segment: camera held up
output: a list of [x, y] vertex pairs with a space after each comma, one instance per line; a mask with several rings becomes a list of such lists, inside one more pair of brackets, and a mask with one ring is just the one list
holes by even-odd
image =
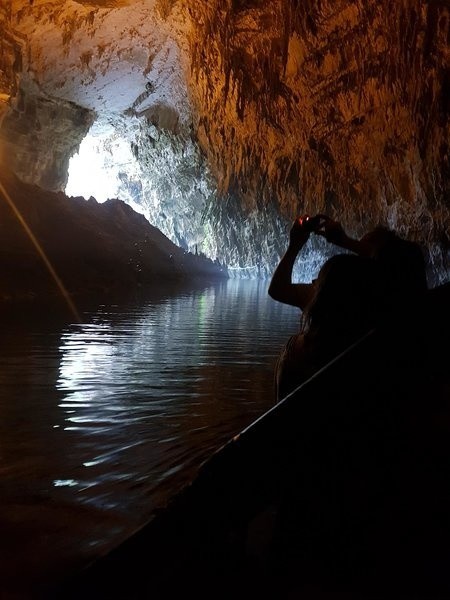
[[311, 218], [308, 214], [298, 218], [298, 223], [303, 227], [309, 232], [317, 232], [324, 224], [327, 219], [326, 215], [319, 214]]

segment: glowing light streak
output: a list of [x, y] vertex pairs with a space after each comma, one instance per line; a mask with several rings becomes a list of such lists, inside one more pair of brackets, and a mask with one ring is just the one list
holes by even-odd
[[45, 253], [42, 247], [30, 228], [0, 180], [0, 191], [35, 248], [38, 254], [41, 258], [72, 313], [78, 323], [82, 321], [77, 310], [69, 294]]
[[54, 480], [53, 483], [54, 487], [61, 487], [65, 486], [72, 487], [77, 486], [79, 482], [73, 479], [62, 479], [58, 480]]

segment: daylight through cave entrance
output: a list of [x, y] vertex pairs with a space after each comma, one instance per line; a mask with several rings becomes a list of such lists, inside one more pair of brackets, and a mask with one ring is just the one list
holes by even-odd
[[[270, 277], [284, 249], [283, 243], [287, 238], [287, 223], [282, 220], [275, 209], [247, 210], [232, 196], [220, 197], [197, 144], [191, 139], [180, 139], [155, 127], [147, 121], [132, 121], [119, 129], [97, 123], [91, 129], [80, 145], [79, 150], [70, 160], [66, 192], [68, 196], [94, 197], [99, 203], [111, 198], [123, 200], [155, 226], [173, 242], [186, 251], [196, 254], [200, 254], [227, 266], [230, 277], [245, 278], [265, 278]], [[318, 245], [305, 249], [303, 262], [295, 270], [304, 279], [311, 279], [316, 275], [319, 265], [323, 260], [323, 248]]]
[[218, 243], [207, 214], [214, 196], [214, 189], [207, 177], [197, 146], [190, 140], [181, 140], [170, 134], [156, 128], [145, 120], [131, 120], [126, 126], [119, 129], [97, 123], [91, 129], [80, 145], [78, 152], [72, 156], [69, 164], [68, 179], [65, 191], [68, 196], [94, 197], [99, 203], [111, 198], [123, 200], [136, 211], [144, 215], [151, 224], [159, 229], [173, 242], [186, 251], [202, 254], [214, 260], [217, 256]]
[[[90, 132], [81, 142], [78, 152], [72, 156], [69, 163], [68, 178], [65, 193], [69, 196], [80, 196], [86, 199], [93, 197], [99, 202], [104, 202], [108, 199], [116, 198], [121, 199], [132, 205], [137, 212], [144, 212], [136, 198], [132, 198], [130, 191], [125, 189], [124, 183], [131, 178], [138, 179], [138, 164], [132, 152], [130, 143], [125, 139], [114, 132], [97, 134]], [[134, 192], [139, 196], [139, 189]]]

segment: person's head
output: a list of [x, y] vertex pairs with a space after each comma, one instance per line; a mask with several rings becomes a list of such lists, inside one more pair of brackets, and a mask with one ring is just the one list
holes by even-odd
[[364, 256], [375, 258], [380, 251], [385, 247], [394, 242], [397, 236], [392, 230], [380, 225], [367, 233], [361, 238], [360, 242], [362, 246], [362, 252]]
[[361, 242], [365, 244], [366, 248], [370, 248], [370, 254], [374, 259], [379, 270], [383, 286], [382, 291], [385, 303], [388, 305], [400, 307], [407, 302], [409, 304], [421, 298], [427, 287], [425, 260], [421, 249], [418, 244], [401, 238], [394, 232], [383, 227], [378, 227], [362, 238]]
[[377, 306], [377, 292], [378, 288], [377, 273], [374, 263], [371, 259], [349, 254], [335, 255], [326, 261], [319, 273], [316, 283], [316, 288], [314, 296], [309, 306], [305, 309], [303, 320], [305, 330], [314, 334], [335, 336], [350, 339], [362, 334], [374, 325]]

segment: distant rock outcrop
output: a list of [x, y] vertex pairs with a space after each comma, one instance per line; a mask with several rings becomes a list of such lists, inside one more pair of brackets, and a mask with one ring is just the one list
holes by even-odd
[[[30, 299], [59, 293], [54, 280], [26, 230], [29, 229], [67, 290], [73, 295], [118, 293], [139, 288], [154, 287], [169, 282], [188, 282], [195, 278], [227, 277], [226, 269], [206, 258], [188, 253], [177, 246], [128, 205], [120, 200], [110, 200], [100, 205], [95, 199], [69, 198], [62, 193], [52, 193], [22, 182], [4, 166], [2, 166], [0, 197], [0, 300]], [[4, 196], [6, 191], [10, 201]]]

